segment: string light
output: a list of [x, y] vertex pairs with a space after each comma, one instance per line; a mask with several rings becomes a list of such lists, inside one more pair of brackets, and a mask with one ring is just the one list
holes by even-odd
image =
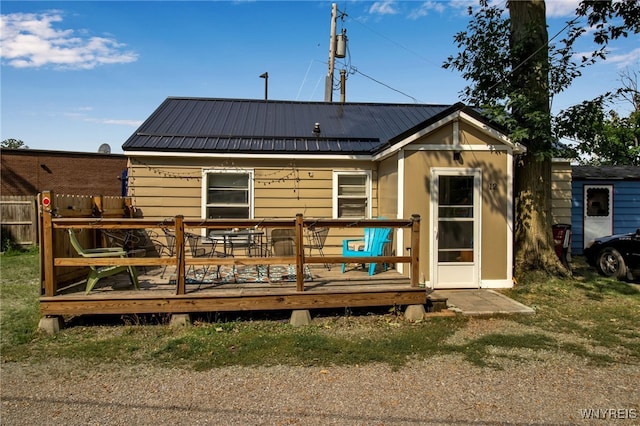
[[[265, 187], [272, 184], [284, 183], [288, 181], [293, 181], [295, 185], [293, 189], [299, 200], [299, 185], [300, 181], [299, 170], [292, 162], [285, 167], [261, 174], [258, 178], [252, 175], [252, 182], [261, 184]], [[201, 174], [195, 175], [192, 173], [181, 173], [168, 171], [159, 167], [153, 166], [138, 159], [133, 158], [132, 164], [143, 166], [151, 173], [161, 176], [165, 178], [178, 179], [189, 181], [193, 179], [200, 181], [202, 178]], [[236, 171], [243, 174], [247, 170], [236, 167], [234, 162], [226, 160], [219, 166], [227, 171]], [[129, 176], [130, 183], [135, 182], [135, 176]], [[131, 185], [131, 193], [135, 193], [135, 185]]]

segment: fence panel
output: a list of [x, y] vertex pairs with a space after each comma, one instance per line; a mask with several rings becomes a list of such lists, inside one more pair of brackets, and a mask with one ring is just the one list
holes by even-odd
[[0, 219], [2, 239], [2, 251], [10, 244], [25, 247], [37, 244], [37, 228], [38, 224], [37, 215], [36, 196], [0, 196]]

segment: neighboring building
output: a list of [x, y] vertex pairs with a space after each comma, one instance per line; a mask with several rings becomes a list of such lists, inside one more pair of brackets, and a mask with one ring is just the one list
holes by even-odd
[[572, 223], [573, 227], [572, 254], [582, 254], [585, 245], [594, 238], [608, 235], [632, 232], [640, 227], [640, 168], [632, 166], [572, 166]]
[[[513, 248], [513, 187], [514, 157], [525, 148], [511, 142], [501, 131], [475, 110], [460, 103], [452, 105], [335, 103], [190, 98], [167, 98], [125, 143], [123, 149], [129, 158], [129, 194], [144, 217], [161, 219], [180, 214], [190, 218], [293, 218], [298, 212], [309, 218], [405, 218], [417, 213], [421, 216], [420, 281], [433, 288], [503, 288], [512, 286]], [[324, 252], [340, 253], [342, 239], [350, 235], [346, 232], [330, 235]], [[393, 253], [406, 254], [409, 230], [394, 235]], [[403, 263], [397, 269], [408, 276]]]
[[121, 196], [123, 191], [122, 173], [127, 170], [127, 157], [121, 154], [110, 154], [56, 151], [29, 149], [0, 149], [1, 184], [0, 195], [35, 195], [45, 190], [50, 190], [60, 194], [87, 195]]
[[551, 200], [552, 212], [552, 224], [556, 224], [571, 225], [572, 207], [571, 199], [572, 193], [572, 167], [569, 159], [552, 159], [552, 166]]

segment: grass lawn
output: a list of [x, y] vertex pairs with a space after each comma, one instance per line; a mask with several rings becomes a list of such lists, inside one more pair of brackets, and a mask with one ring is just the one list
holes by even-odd
[[535, 315], [482, 318], [450, 317], [435, 317], [416, 322], [404, 321], [400, 308], [320, 311], [312, 311], [313, 324], [305, 327], [293, 327], [288, 324], [289, 312], [259, 312], [235, 314], [211, 314], [195, 317], [194, 327], [174, 328], [168, 326], [168, 315], [87, 316], [65, 319], [70, 326], [53, 336], [37, 331], [40, 314], [38, 310], [39, 282], [38, 257], [36, 252], [9, 252], [0, 256], [0, 326], [1, 362], [45, 362], [50, 359], [68, 359], [90, 364], [97, 362], [144, 363], [199, 370], [234, 365], [246, 366], [283, 364], [328, 366], [379, 362], [398, 367], [414, 359], [424, 359], [443, 354], [458, 354], [476, 365], [502, 369], [505, 360], [542, 360], [546, 353], [559, 351], [581, 357], [587, 363], [602, 366], [640, 362], [640, 286], [599, 277], [578, 259], [572, 279], [558, 279], [535, 273], [520, 279], [518, 286], [503, 293], [537, 310]]

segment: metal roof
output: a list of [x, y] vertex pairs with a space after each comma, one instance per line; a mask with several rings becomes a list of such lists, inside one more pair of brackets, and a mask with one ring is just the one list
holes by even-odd
[[[237, 153], [372, 154], [392, 140], [412, 129], [424, 126], [458, 109], [474, 112], [462, 104], [447, 105], [302, 102], [288, 101], [168, 97], [122, 146], [125, 151], [188, 152], [215, 153]], [[315, 123], [319, 124], [320, 134], [313, 134]]]
[[640, 167], [634, 166], [572, 166], [572, 180], [640, 180]]

